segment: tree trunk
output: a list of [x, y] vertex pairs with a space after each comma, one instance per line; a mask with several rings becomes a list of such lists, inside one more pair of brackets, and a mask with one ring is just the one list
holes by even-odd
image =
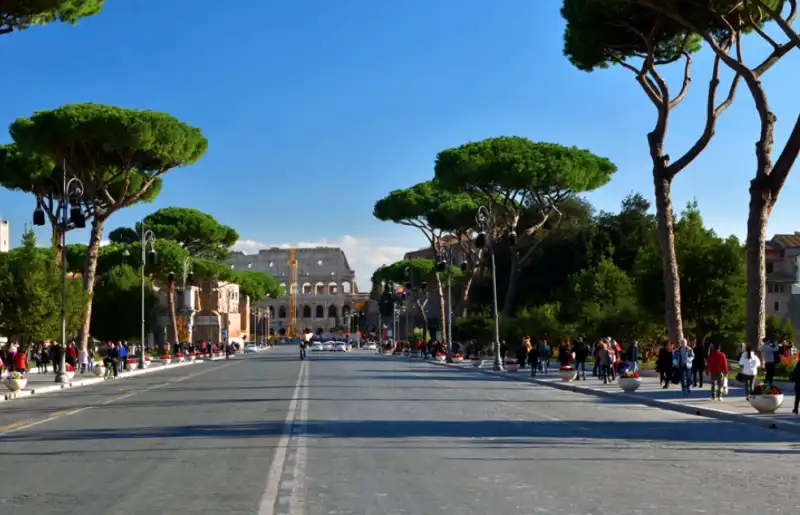
[[56, 265], [60, 266], [62, 257], [66, 253], [65, 243], [64, 245], [65, 240], [64, 233], [61, 233], [55, 223], [51, 223], [51, 228], [52, 234], [51, 238], [51, 242], [54, 249]]
[[765, 279], [765, 255], [766, 231], [772, 204], [767, 199], [767, 195], [759, 188], [755, 184], [751, 184], [749, 211], [747, 226], [746, 247], [746, 275], [747, 279], [746, 302], [746, 337], [747, 347], [757, 351], [765, 334], [765, 300], [766, 296]]
[[435, 276], [437, 287], [439, 303], [440, 319], [440, 329], [441, 337], [440, 339], [441, 343], [447, 346], [447, 325], [446, 310], [444, 290], [442, 279], [441, 275], [437, 272]]
[[99, 219], [95, 218], [92, 223], [89, 243], [87, 249], [87, 260], [83, 276], [83, 286], [86, 293], [86, 305], [84, 315], [84, 321], [79, 336], [80, 347], [84, 350], [88, 348], [89, 333], [92, 313], [92, 299], [94, 290], [99, 252], [104, 226], [104, 219]]
[[667, 176], [663, 165], [656, 165], [653, 170], [656, 206], [657, 231], [661, 252], [663, 280], [665, 293], [665, 313], [669, 342], [678, 343], [683, 337], [679, 270], [675, 248], [674, 223], [674, 217], [670, 195], [672, 178]]
[[423, 336], [422, 339], [423, 342], [427, 342], [428, 328], [428, 324], [427, 315], [425, 309], [428, 302], [422, 303], [418, 298], [415, 302], [419, 310], [422, 321]]
[[458, 313], [460, 317], [466, 317], [470, 291], [474, 276], [470, 276], [465, 282], [461, 293], [461, 297], [458, 302], [454, 310], [453, 309], [454, 313]]
[[516, 296], [517, 286], [517, 277], [520, 266], [519, 265], [519, 258], [516, 252], [512, 248], [511, 250], [509, 260], [509, 271], [507, 288], [504, 297], [501, 314], [503, 318], [509, 317], [513, 314], [514, 302]]
[[179, 341], [179, 334], [177, 320], [175, 297], [175, 280], [170, 280], [168, 287], [168, 305], [171, 328], [170, 335], [172, 338], [174, 343], [178, 344], [183, 343]]

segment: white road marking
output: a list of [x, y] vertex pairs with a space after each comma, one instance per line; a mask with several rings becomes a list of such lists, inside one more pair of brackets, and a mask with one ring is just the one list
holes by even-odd
[[289, 503], [290, 515], [304, 515], [305, 511], [305, 475], [307, 459], [307, 439], [306, 435], [308, 416], [309, 378], [310, 374], [308, 369], [310, 366], [306, 368], [303, 378], [300, 401], [300, 413], [299, 418], [294, 426], [299, 431], [294, 431], [298, 434], [293, 437], [296, 443], [296, 456], [295, 465], [293, 471], [294, 484]]
[[292, 434], [292, 429], [296, 415], [298, 405], [298, 401], [302, 388], [307, 361], [303, 360], [301, 364], [292, 398], [289, 404], [283, 427], [282, 435], [275, 450], [275, 454], [269, 469], [265, 489], [259, 504], [258, 515], [275, 515], [275, 510], [274, 506], [277, 498], [288, 448]]
[[92, 407], [85, 407], [79, 408], [65, 412], [61, 412], [57, 414], [47, 418], [41, 420], [35, 421], [25, 425], [0, 433], [0, 438], [6, 435], [24, 430], [33, 427], [58, 419], [76, 414], [87, 410]]

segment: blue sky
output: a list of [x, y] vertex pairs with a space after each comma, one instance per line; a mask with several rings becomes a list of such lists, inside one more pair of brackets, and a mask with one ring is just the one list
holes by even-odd
[[[573, 69], [562, 55], [563, 26], [557, 1], [368, 0], [267, 2], [236, 0], [222, 8], [211, 0], [111, 1], [101, 14], [73, 26], [55, 25], [0, 37], [5, 62], [0, 118], [3, 123], [66, 103], [89, 101], [165, 111], [203, 129], [210, 142], [208, 154], [196, 165], [169, 173], [162, 195], [151, 205], [133, 207], [113, 215], [106, 230], [133, 223], [156, 208], [173, 205], [201, 208], [240, 231], [242, 249], [290, 243], [343, 245], [363, 287], [375, 267], [425, 243], [414, 230], [378, 222], [371, 217], [373, 202], [389, 191], [430, 178], [438, 150], [491, 136], [514, 135], [584, 147], [613, 160], [620, 168], [612, 183], [588, 196], [599, 209], [616, 210], [625, 194], [637, 190], [652, 198], [652, 179], [645, 135], [652, 127], [655, 113], [628, 71], [617, 68], [587, 74]], [[699, 160], [677, 177], [673, 192], [676, 209], [695, 197], [707, 222], [722, 234], [744, 235], [757, 125], [751, 99], [742, 88], [733, 107], [722, 117], [715, 140]], [[692, 93], [672, 118], [667, 150], [674, 157], [685, 151], [699, 132], [710, 61], [705, 53], [696, 58]], [[798, 110], [787, 85], [797, 81], [798, 59], [794, 54], [767, 75], [765, 82], [778, 122], [779, 149]], [[770, 233], [797, 230], [799, 183], [791, 178], [772, 217]], [[10, 219], [15, 242], [35, 205], [30, 196], [0, 190], [0, 216]], [[70, 233], [71, 240], [86, 240], [86, 233]], [[747, 51], [756, 58], [757, 44]]]

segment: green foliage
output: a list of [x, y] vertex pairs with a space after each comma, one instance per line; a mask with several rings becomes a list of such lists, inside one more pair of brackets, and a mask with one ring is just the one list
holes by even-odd
[[[117, 264], [98, 277], [93, 300], [93, 313], [91, 327], [91, 333], [93, 337], [104, 341], [109, 340], [141, 340], [141, 325], [142, 279], [139, 271], [127, 264]], [[151, 329], [154, 319], [154, 308], [157, 302], [157, 297], [153, 290], [149, 280], [145, 280], [145, 320], [147, 329]]]
[[155, 234], [156, 238], [176, 241], [193, 257], [217, 260], [225, 260], [230, 254], [230, 247], [235, 244], [239, 237], [238, 233], [232, 228], [221, 224], [212, 216], [196, 209], [177, 207], [169, 207], [158, 210], [144, 218], [144, 226]]
[[207, 142], [200, 130], [183, 123], [168, 114], [145, 110], [130, 109], [91, 103], [65, 105], [54, 110], [37, 112], [28, 118], [18, 118], [10, 127], [11, 136], [21, 151], [46, 157], [56, 163], [66, 163], [67, 169], [84, 183], [86, 200], [99, 207], [105, 218], [117, 209], [142, 201], [150, 200], [160, 187], [160, 177], [171, 169], [195, 163], [206, 152]]
[[239, 271], [232, 271], [231, 281], [239, 285], [241, 295], [249, 296], [253, 301], [257, 301], [267, 296], [275, 298], [281, 295], [281, 289], [277, 281], [270, 275], [264, 272], [248, 270], [243, 270]]
[[108, 237], [109, 241], [113, 243], [125, 244], [133, 243], [140, 240], [140, 234], [134, 229], [127, 227], [119, 227], [109, 232]]
[[474, 313], [464, 317], [454, 318], [452, 325], [452, 332], [454, 340], [463, 342], [474, 341], [480, 346], [486, 346], [492, 343], [494, 335], [494, 328], [491, 316], [485, 312], [480, 313]]
[[423, 328], [422, 328], [417, 327], [412, 330], [411, 334], [412, 342], [415, 343], [423, 340], [424, 336], [425, 336], [425, 332]]
[[484, 201], [498, 203], [505, 209], [511, 209], [514, 202], [523, 207], [540, 203], [549, 204], [563, 200], [572, 194], [594, 190], [607, 183], [617, 168], [607, 159], [599, 157], [586, 150], [549, 143], [536, 142], [520, 137], [497, 137], [469, 143], [440, 152], [436, 158], [435, 177], [444, 187], [460, 192], [471, 192], [485, 195]]
[[[372, 280], [373, 285], [385, 282], [393, 282], [398, 285], [403, 285], [407, 282], [411, 282], [413, 286], [418, 287], [424, 282], [429, 282], [434, 280], [434, 275], [436, 271], [436, 263], [433, 259], [415, 258], [416, 259], [402, 260], [379, 268], [373, 273]], [[459, 267], [450, 266], [448, 270], [441, 274], [445, 282], [449, 276], [454, 279], [461, 276], [461, 271]], [[408, 274], [405, 272], [408, 268]]]
[[471, 204], [473, 197], [458, 192], [454, 193], [444, 189], [436, 181], [426, 181], [415, 185], [409, 188], [395, 190], [375, 203], [373, 214], [376, 218], [382, 221], [388, 221], [417, 228], [423, 231], [431, 244], [436, 240], [433, 231], [449, 230], [464, 222], [465, 214], [472, 210], [473, 220], [477, 204]]
[[[24, 346], [49, 339], [60, 339], [61, 288], [60, 271], [55, 262], [55, 256], [51, 250], [37, 248], [34, 233], [28, 229], [23, 234], [21, 246], [2, 256], [0, 263], [0, 328], [4, 334], [18, 338]], [[79, 281], [67, 278], [67, 309], [66, 314], [68, 337], [76, 331], [80, 324], [84, 294]]]
[[95, 15], [100, 12], [105, 0], [0, 0], [0, 34], [23, 30], [35, 25], [45, 25], [56, 21], [74, 24], [81, 18]]
[[789, 319], [782, 319], [778, 316], [774, 314], [766, 316], [765, 325], [766, 323], [765, 337], [771, 341], [778, 341], [778, 342], [786, 340], [793, 341], [796, 339], [796, 334]]

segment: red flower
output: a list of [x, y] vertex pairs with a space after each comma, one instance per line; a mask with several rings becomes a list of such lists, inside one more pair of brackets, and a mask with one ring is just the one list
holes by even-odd
[[184, 357], [184, 354], [182, 353], [176, 353], [176, 355], [175, 356], [179, 358]]
[[74, 372], [75, 369], [74, 368], [72, 364], [66, 363], [65, 368], [66, 372]]
[[470, 359], [473, 360], [481, 360], [481, 361], [484, 359], [478, 356], [474, 356]]
[[560, 368], [560, 370], [565, 371], [573, 371], [574, 369], [574, 367], [566, 365], [562, 365]]
[[165, 360], [171, 359], [171, 357], [172, 356], [164, 354], [166, 355], [162, 355], [160, 359]]
[[507, 365], [513, 365], [518, 364], [518, 361], [515, 359], [509, 359], [505, 361], [506, 366]]
[[463, 355], [458, 353], [455, 353], [451, 356], [454, 358], [463, 358]]

